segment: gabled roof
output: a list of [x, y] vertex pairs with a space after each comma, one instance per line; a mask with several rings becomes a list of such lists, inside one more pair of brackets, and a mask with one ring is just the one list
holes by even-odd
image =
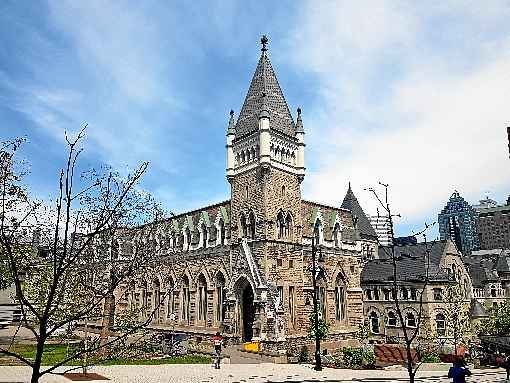
[[[452, 277], [440, 268], [441, 259], [445, 251], [447, 240], [443, 240], [432, 243], [419, 243], [415, 245], [399, 246], [394, 247], [395, 254], [397, 265], [397, 280], [402, 282], [407, 281], [422, 281], [428, 272], [429, 279], [433, 281], [449, 281]], [[381, 282], [393, 280], [393, 265], [391, 259], [391, 248], [379, 246], [379, 259], [369, 261], [362, 270], [361, 278], [362, 282]], [[428, 250], [430, 262], [427, 269], [426, 256]]]
[[280, 132], [291, 136], [295, 136], [295, 129], [294, 122], [266, 51], [267, 38], [263, 44], [262, 53], [251, 82], [235, 127], [237, 137], [243, 136], [257, 130], [259, 115], [264, 111], [269, 115], [270, 121], [270, 128]]
[[348, 189], [343, 201], [341, 207], [351, 211], [353, 218], [356, 222], [356, 226], [360, 233], [362, 237], [372, 237], [377, 238], [375, 231], [370, 223], [353, 192], [349, 183]]

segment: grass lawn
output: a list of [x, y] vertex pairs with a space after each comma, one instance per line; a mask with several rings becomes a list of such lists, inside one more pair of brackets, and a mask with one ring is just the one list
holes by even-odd
[[[128, 359], [113, 359], [103, 360], [92, 362], [93, 357], [89, 357], [89, 363], [97, 365], [148, 365], [171, 364], [205, 364], [213, 362], [210, 357], [199, 355], [186, 355], [182, 356], [168, 357], [158, 359], [142, 359], [138, 360]], [[67, 357], [72, 353], [76, 346], [72, 345], [68, 346], [64, 344], [45, 345], [45, 350], [42, 359], [42, 365], [51, 366], [61, 361]], [[10, 350], [32, 361], [35, 357], [36, 348], [35, 345], [24, 345], [16, 345]], [[0, 365], [17, 365], [22, 363], [16, 359], [9, 357], [0, 354]], [[80, 366], [83, 362], [79, 359], [66, 363], [69, 366]]]

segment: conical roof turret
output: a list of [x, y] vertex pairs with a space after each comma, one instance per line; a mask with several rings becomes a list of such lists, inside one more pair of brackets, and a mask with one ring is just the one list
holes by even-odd
[[258, 129], [258, 119], [261, 117], [270, 117], [270, 128], [293, 137], [295, 134], [294, 122], [270, 61], [267, 52], [268, 39], [264, 35], [261, 40], [262, 46], [261, 55], [247, 93], [235, 127], [236, 133], [238, 137], [246, 135]]

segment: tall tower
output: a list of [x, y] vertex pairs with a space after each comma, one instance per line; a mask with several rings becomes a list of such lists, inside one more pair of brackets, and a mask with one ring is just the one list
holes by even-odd
[[268, 38], [264, 35], [261, 40], [261, 55], [251, 82], [240, 113], [235, 124], [233, 111], [231, 114], [227, 134], [227, 178], [231, 185], [232, 238], [246, 237], [257, 240], [270, 239], [280, 239], [277, 232], [277, 217], [281, 212], [285, 220], [291, 220], [292, 231], [285, 239], [297, 239], [298, 230], [301, 226], [301, 201], [300, 184], [305, 175], [304, 158], [304, 132], [300, 109], [298, 109], [296, 124], [290, 112], [267, 53]]

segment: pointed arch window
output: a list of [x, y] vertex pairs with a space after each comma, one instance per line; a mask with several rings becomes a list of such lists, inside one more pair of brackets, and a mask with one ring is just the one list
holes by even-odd
[[167, 318], [171, 318], [173, 313], [174, 315], [175, 313], [175, 286], [174, 282], [172, 278], [171, 277], [168, 283], [168, 290], [167, 314]]
[[225, 227], [224, 223], [223, 218], [220, 218], [218, 226], [219, 230], [219, 241], [220, 245], [224, 245], [225, 243]]
[[285, 235], [285, 222], [284, 217], [282, 212], [280, 211], [277, 216], [277, 238], [279, 239], [283, 239]]
[[376, 312], [372, 311], [370, 314], [369, 319], [370, 323], [370, 327], [373, 334], [379, 334], [380, 331], [379, 326], [379, 317]]
[[184, 274], [182, 281], [181, 307], [181, 321], [185, 324], [189, 325], [190, 323], [190, 298], [189, 279], [186, 274], [185, 276]]
[[250, 211], [248, 219], [248, 234], [250, 239], [255, 239], [256, 223], [254, 212]]
[[317, 245], [322, 243], [322, 224], [320, 220], [318, 219], [317, 219], [314, 226], [314, 234], [315, 244]]
[[184, 232], [184, 237], [183, 250], [188, 251], [190, 250], [191, 242], [191, 232], [189, 228], [187, 226]]
[[335, 288], [335, 316], [337, 321], [341, 321], [346, 319], [346, 293], [345, 282], [341, 275], [339, 274], [336, 279]]
[[335, 247], [340, 247], [341, 243], [341, 231], [340, 224], [337, 222], [334, 227], [333, 235], [334, 239], [334, 243]]
[[203, 222], [201, 226], [202, 240], [202, 245], [205, 249], [207, 247], [208, 237], [208, 231], [206, 226]]
[[292, 238], [293, 228], [292, 220], [292, 216], [288, 212], [285, 222], [285, 238], [290, 239]]
[[247, 231], [248, 233], [247, 227], [247, 223], [246, 218], [244, 214], [241, 214], [240, 220], [241, 232], [241, 236], [242, 238], [246, 238], [247, 236]]
[[218, 272], [216, 279], [216, 321], [221, 324], [225, 318], [225, 279], [222, 272]]
[[206, 324], [207, 312], [207, 283], [205, 278], [203, 274], [200, 274], [198, 281], [198, 321], [203, 322], [204, 326]]

